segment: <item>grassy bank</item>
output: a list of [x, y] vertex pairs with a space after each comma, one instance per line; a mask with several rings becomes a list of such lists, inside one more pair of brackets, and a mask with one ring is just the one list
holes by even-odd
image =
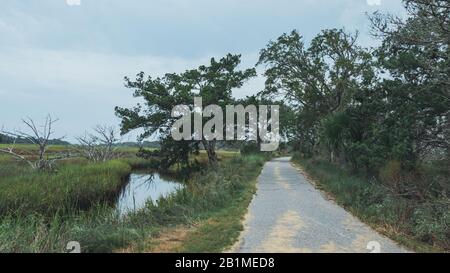
[[[63, 212], [83, 208], [88, 208], [96, 203], [103, 203], [114, 198], [120, 190], [131, 170], [155, 169], [159, 163], [155, 160], [147, 160], [136, 157], [137, 148], [121, 147], [116, 152], [121, 155], [119, 159], [103, 163], [94, 164], [85, 159], [75, 157], [58, 163], [57, 168], [54, 172], [37, 172], [33, 170], [23, 162], [17, 161], [8, 155], [0, 154], [0, 215], [10, 214], [23, 215], [37, 213], [51, 215], [58, 211]], [[54, 145], [49, 147], [48, 153], [50, 156], [57, 153], [69, 153], [72, 147]], [[37, 149], [34, 145], [24, 144], [18, 144], [15, 149], [26, 151], [31, 151]], [[235, 157], [238, 153], [224, 152], [219, 152], [219, 158], [223, 160]], [[207, 158], [206, 153], [201, 153], [193, 159], [206, 164]], [[176, 174], [178, 170], [174, 168], [166, 172]]]
[[243, 228], [242, 221], [247, 211], [249, 205], [256, 190], [256, 180], [267, 158], [260, 156], [248, 156], [244, 157], [231, 159], [230, 164], [224, 164], [216, 170], [204, 174], [200, 173], [195, 176], [193, 180], [192, 187], [189, 191], [194, 194], [194, 198], [190, 203], [189, 207], [195, 208], [192, 217], [187, 218], [187, 225], [180, 227], [178, 225], [173, 235], [169, 230], [169, 238], [174, 239], [179, 242], [172, 247], [167, 246], [167, 240], [162, 241], [156, 238], [150, 240], [145, 244], [141, 250], [155, 252], [163, 250], [168, 252], [205, 253], [211, 253], [220, 252], [232, 246], [239, 236]]
[[396, 194], [378, 181], [353, 174], [341, 168], [326, 161], [294, 157], [294, 162], [300, 164], [307, 173], [315, 180], [318, 187], [332, 195], [337, 202], [374, 228], [411, 249], [421, 252], [450, 251], [450, 204], [447, 198], [433, 198], [429, 197], [419, 200]]
[[64, 212], [79, 208], [87, 208], [95, 203], [111, 200], [119, 191], [131, 169], [129, 164], [117, 160], [99, 164], [88, 164], [82, 165], [74, 164], [62, 166], [56, 173], [37, 172], [29, 171], [22, 167], [20, 173], [0, 176], [0, 216], [8, 213], [26, 215], [24, 214], [38, 213], [47, 215], [56, 213], [58, 211]]
[[[244, 213], [245, 209], [239, 201], [243, 199], [249, 203], [249, 196], [253, 192], [254, 182], [264, 162], [263, 157], [252, 156], [248, 157], [234, 157], [221, 162], [219, 166], [194, 175], [185, 188], [166, 198], [159, 200], [156, 206], [150, 201], [145, 208], [122, 217], [108, 206], [98, 205], [87, 211], [58, 212], [50, 216], [38, 212], [19, 217], [13, 214], [3, 216], [0, 220], [0, 252], [64, 252], [67, 241], [80, 241], [83, 252], [110, 252], [123, 248], [132, 247], [137, 250], [147, 249], [153, 238], [157, 238], [161, 231], [180, 225], [190, 225], [216, 219], [226, 219], [221, 214], [238, 217], [235, 221], [236, 225], [217, 227], [213, 230], [221, 230], [229, 234], [230, 238], [217, 238], [208, 242], [202, 241], [214, 237], [213, 233], [205, 231], [202, 235], [209, 234], [209, 237], [191, 237], [197, 242], [193, 244], [201, 247], [198, 251], [219, 250], [232, 243], [233, 237], [237, 237], [240, 229], [238, 216]], [[230, 214], [226, 213], [233, 211], [236, 204], [240, 204], [237, 211]], [[230, 217], [223, 224], [229, 224]], [[188, 243], [185, 249], [192, 249]]]

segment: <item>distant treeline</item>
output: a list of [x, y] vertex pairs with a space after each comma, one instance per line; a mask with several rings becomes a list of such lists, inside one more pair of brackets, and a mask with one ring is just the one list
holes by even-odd
[[[2, 134], [0, 134], [0, 144], [10, 144], [14, 143], [19, 144], [31, 144], [33, 143], [29, 140], [25, 138], [20, 138], [22, 137], [15, 138]], [[49, 140], [49, 145], [70, 145], [70, 143], [66, 141], [57, 139], [51, 139], [53, 140]]]
[[160, 148], [160, 143], [157, 141], [144, 141], [143, 143], [133, 142], [124, 142], [116, 144], [113, 146], [122, 147], [136, 147], [153, 148]]
[[[137, 142], [128, 142], [118, 143], [113, 146], [122, 147], [139, 147], [141, 146], [147, 148], [159, 148], [160, 146], [159, 142], [157, 141], [146, 141], [141, 144]], [[12, 137], [2, 134], [0, 134], [0, 144], [10, 144], [14, 143], [19, 144], [32, 144], [32, 142], [24, 138], [20, 137], [16, 139]], [[57, 139], [53, 139], [49, 141], [49, 145], [71, 145], [74, 144], [67, 141]]]

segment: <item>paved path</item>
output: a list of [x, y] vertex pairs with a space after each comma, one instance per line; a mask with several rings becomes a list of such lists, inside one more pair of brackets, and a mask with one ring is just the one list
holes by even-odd
[[311, 252], [315, 253], [322, 252], [371, 252], [367, 245], [377, 252], [378, 246], [381, 252], [407, 252], [385, 236], [380, 235], [339, 206], [323, 197], [322, 193], [313, 187], [299, 171], [289, 162], [289, 158], [280, 158], [267, 162], [259, 178], [257, 194], [251, 203], [245, 225], [245, 229], [233, 251], [247, 253], [270, 252]]

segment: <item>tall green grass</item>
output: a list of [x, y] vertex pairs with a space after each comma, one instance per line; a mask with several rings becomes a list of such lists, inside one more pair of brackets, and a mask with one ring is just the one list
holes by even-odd
[[388, 188], [376, 180], [353, 174], [337, 166], [323, 160], [309, 159], [303, 159], [299, 157], [294, 157], [294, 161], [300, 164], [317, 182], [319, 187], [333, 195], [338, 203], [351, 211], [361, 219], [377, 228], [398, 241], [418, 251], [450, 251], [450, 203], [447, 197], [428, 197], [422, 200], [413, 199], [394, 193]]
[[[71, 211], [57, 212], [51, 215], [39, 213], [18, 216], [13, 213], [0, 217], [0, 252], [64, 252], [67, 241], [79, 241], [83, 252], [109, 252], [131, 245], [145, 247], [144, 243], [164, 229], [182, 224], [189, 224], [210, 217], [219, 211], [228, 208], [235, 199], [242, 198], [242, 194], [251, 188], [265, 161], [264, 157], [256, 156], [234, 157], [221, 162], [219, 166], [194, 174], [188, 182], [186, 187], [167, 197], [159, 200], [156, 204], [150, 202], [141, 210], [121, 216], [112, 208], [106, 205], [93, 206], [89, 211]], [[121, 174], [113, 170], [123, 168], [111, 168], [123, 165], [119, 162], [110, 162], [101, 168], [105, 176]], [[75, 168], [59, 174], [63, 179], [78, 173]], [[105, 181], [101, 179], [79, 182], [86, 185], [99, 182], [101, 188]], [[125, 163], [123, 170], [130, 167]], [[58, 199], [54, 204], [60, 203]], [[92, 172], [98, 173], [98, 169]], [[41, 201], [42, 206], [46, 203]]]
[[95, 203], [110, 200], [117, 194], [125, 181], [124, 180], [131, 170], [130, 164], [119, 161], [111, 161], [102, 164], [68, 165], [61, 167], [56, 173], [36, 172], [28, 171], [24, 167], [22, 173], [11, 175], [3, 175], [0, 179], [0, 215], [8, 214], [29, 214], [33, 213], [48, 214], [52, 214], [58, 211], [69, 211], [78, 208], [87, 208]]

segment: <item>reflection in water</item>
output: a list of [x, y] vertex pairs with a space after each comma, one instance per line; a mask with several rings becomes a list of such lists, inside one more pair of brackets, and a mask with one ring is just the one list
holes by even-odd
[[128, 212], [138, 210], [144, 207], [147, 201], [151, 200], [154, 202], [160, 198], [165, 197], [174, 192], [182, 188], [181, 184], [174, 181], [171, 181], [161, 177], [157, 172], [152, 174], [131, 174], [129, 182], [120, 195], [116, 206], [120, 214], [124, 214]]

